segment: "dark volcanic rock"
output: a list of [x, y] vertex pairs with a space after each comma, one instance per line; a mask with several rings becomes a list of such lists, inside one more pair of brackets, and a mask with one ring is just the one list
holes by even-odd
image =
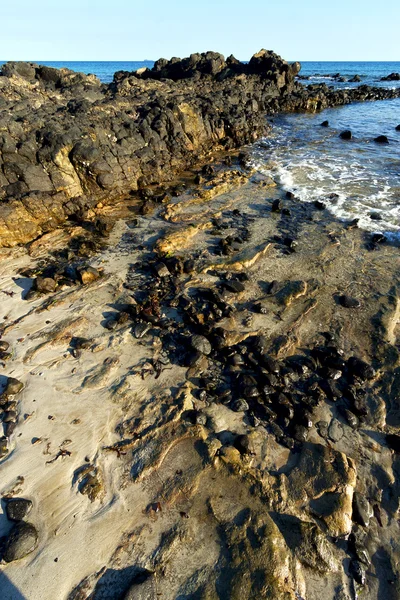
[[339, 300], [340, 300], [341, 305], [346, 308], [360, 308], [361, 304], [359, 300], [352, 297], [346, 295], [342, 295]]
[[[1, 67], [0, 76], [0, 168], [0, 247], [9, 247], [30, 241], [64, 223], [73, 216], [83, 219], [98, 202], [111, 202], [132, 191], [142, 190], [149, 185], [173, 179], [176, 173], [190, 166], [201, 156], [218, 146], [230, 149], [252, 142], [266, 133], [265, 115], [283, 111], [315, 111], [356, 101], [399, 97], [400, 91], [366, 86], [343, 90], [335, 90], [325, 85], [305, 86], [294, 80], [300, 69], [300, 63], [289, 64], [271, 51], [261, 50], [247, 63], [213, 52], [192, 55], [184, 59], [158, 60], [153, 68], [134, 72], [117, 72], [109, 85], [101, 84], [95, 76], [28, 63], [7, 63]], [[152, 198], [143, 199], [143, 213], [153, 204]]]
[[32, 552], [37, 547], [38, 541], [38, 533], [36, 529], [32, 524], [21, 521], [14, 525], [9, 534], [6, 541], [4, 550], [3, 559], [6, 562], [11, 562], [23, 558]]
[[400, 81], [400, 73], [396, 73], [394, 72], [385, 77], [383, 77], [382, 76], [381, 81]]
[[18, 394], [24, 387], [24, 384], [20, 381], [12, 377], [8, 377], [7, 383], [4, 392], [3, 392], [6, 397]]
[[7, 500], [6, 509], [7, 518], [14, 521], [20, 521], [24, 519], [30, 512], [32, 508], [32, 501], [27, 499], [19, 498], [14, 498]]
[[198, 352], [202, 354], [208, 355], [210, 354], [212, 349], [211, 345], [209, 341], [205, 336], [199, 335], [194, 335], [193, 337], [192, 335], [190, 342], [191, 342], [191, 346]]
[[346, 130], [342, 132], [341, 132], [339, 137], [344, 140], [351, 140], [352, 138], [352, 132], [350, 130]]
[[381, 135], [377, 137], [373, 140], [377, 143], [384, 144], [388, 144], [389, 142], [388, 137], [384, 135]]

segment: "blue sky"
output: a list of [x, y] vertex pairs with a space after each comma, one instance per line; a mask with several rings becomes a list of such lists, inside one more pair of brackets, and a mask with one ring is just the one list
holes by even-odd
[[0, 13], [1, 25], [0, 60], [152, 60], [161, 57], [184, 56], [197, 51], [215, 50], [227, 55], [231, 53], [244, 61], [262, 47], [276, 51], [288, 60], [400, 60], [400, 44], [398, 30], [400, 19], [400, 0], [339, 0], [328, 2], [321, 0], [281, 0], [270, 3], [266, 0], [203, 0], [199, 2], [176, 0], [168, 1], [108, 0], [3, 0]]

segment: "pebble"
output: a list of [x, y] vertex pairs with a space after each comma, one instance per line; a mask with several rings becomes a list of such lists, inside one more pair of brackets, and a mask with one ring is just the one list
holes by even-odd
[[10, 437], [14, 431], [16, 427], [16, 423], [15, 421], [11, 421], [11, 422], [6, 423], [4, 427], [4, 432], [6, 436], [6, 437]]
[[79, 270], [79, 273], [82, 284], [86, 285], [91, 283], [95, 281], [100, 278], [101, 274], [100, 273], [96, 268], [92, 267], [88, 267]]
[[334, 442], [337, 442], [341, 440], [344, 434], [344, 432], [342, 424], [335, 418], [333, 418], [329, 424], [328, 433], [329, 438]]
[[20, 381], [12, 377], [8, 377], [7, 384], [5, 389], [3, 393], [4, 393], [5, 396], [10, 396], [18, 394], [24, 387], [24, 384]]
[[148, 332], [151, 328], [151, 325], [147, 323], [138, 323], [134, 328], [134, 336], [136, 339], [140, 339], [144, 337]]
[[32, 524], [22, 521], [20, 521], [13, 526], [6, 540], [4, 549], [3, 560], [8, 563], [23, 558], [35, 550], [38, 543], [38, 533], [36, 529]]
[[271, 211], [274, 212], [279, 212], [282, 210], [283, 204], [282, 206], [282, 201], [279, 199], [275, 199], [272, 204], [271, 207]]
[[205, 336], [199, 335], [194, 335], [193, 337], [192, 335], [190, 342], [192, 347], [198, 352], [205, 355], [209, 355], [212, 351], [212, 347], [209, 341]]
[[340, 302], [343, 307], [348, 308], [360, 308], [361, 304], [359, 300], [349, 296], [345, 295], [341, 295], [339, 299]]
[[386, 135], [381, 135], [374, 138], [374, 140], [376, 143], [385, 144], [389, 144], [389, 140]]
[[319, 434], [322, 438], [327, 439], [328, 437], [328, 423], [325, 421], [319, 421], [316, 425], [317, 430]]
[[7, 500], [6, 507], [5, 506], [6, 514], [8, 519], [14, 521], [20, 521], [24, 519], [28, 516], [31, 510], [33, 505], [32, 501], [27, 499], [21, 498], [12, 498]]
[[162, 262], [160, 262], [154, 266], [154, 269], [157, 275], [161, 278], [170, 276], [171, 274], [169, 270], [166, 265]]
[[3, 340], [0, 340], [0, 351], [4, 352], [7, 351], [10, 345], [7, 341]]
[[10, 411], [5, 412], [3, 418], [3, 422], [6, 423], [15, 422], [17, 419], [17, 415], [16, 411], [12, 410], [8, 410]]
[[8, 453], [8, 441], [7, 437], [3, 436], [1, 437], [0, 438], [0, 459], [7, 455]]
[[358, 358], [353, 356], [349, 358], [347, 362], [347, 366], [350, 372], [358, 377], [362, 380], [367, 380], [372, 379], [376, 376], [376, 372], [372, 366]]
[[244, 412], [248, 410], [249, 410], [249, 406], [245, 399], [240, 398], [240, 399], [235, 400], [231, 403], [231, 407], [233, 411], [238, 412]]
[[239, 293], [244, 292], [245, 288], [244, 284], [239, 281], [235, 281], [233, 280], [231, 281], [224, 281], [222, 284], [223, 288], [233, 293]]
[[36, 288], [39, 292], [44, 293], [50, 293], [55, 291], [57, 287], [57, 282], [53, 279], [49, 277], [37, 277], [35, 282], [36, 284]]

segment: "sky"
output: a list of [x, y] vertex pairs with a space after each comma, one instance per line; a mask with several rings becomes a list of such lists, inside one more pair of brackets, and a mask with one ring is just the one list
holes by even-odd
[[255, 0], [170, 0], [146, 0], [70, 0], [63, 2], [56, 0], [2, 0], [0, 15], [1, 30], [0, 45], [0, 60], [57, 61], [129, 61], [187, 56], [192, 53], [212, 50], [220, 52], [226, 56], [232, 53], [241, 60], [247, 60], [261, 48], [275, 51], [287, 60], [314, 61], [320, 60], [389, 61], [400, 61], [400, 41], [398, 30], [400, 19], [400, 0], [394, 0], [298, 0], [263, 1]]

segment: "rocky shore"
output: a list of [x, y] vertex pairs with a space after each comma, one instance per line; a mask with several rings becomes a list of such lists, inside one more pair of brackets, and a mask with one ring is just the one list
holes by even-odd
[[[135, 74], [118, 73], [110, 86], [102, 86], [93, 77], [19, 64], [5, 64], [0, 82], [9, 122], [22, 128], [2, 134], [15, 150], [3, 153], [2, 173], [9, 173], [4, 157], [35, 178], [43, 164], [49, 182], [65, 177], [63, 190], [27, 189], [25, 178], [5, 182], [2, 211], [8, 209], [0, 258], [0, 292], [3, 310], [0, 325], [0, 411], [5, 435], [0, 439], [1, 483], [0, 546], [2, 594], [12, 600], [114, 600], [195, 598], [201, 600], [269, 599], [278, 600], [396, 600], [400, 596], [399, 467], [400, 282], [397, 247], [383, 235], [363, 233], [355, 222], [336, 221], [325, 208], [324, 199], [308, 205], [280, 189], [276, 182], [251, 168], [251, 153], [233, 149], [266, 131], [265, 112], [314, 109], [389, 94], [366, 87], [339, 93], [324, 86], [304, 88], [293, 79], [299, 69], [268, 53], [260, 53], [247, 65], [209, 53], [181, 61], [158, 61], [153, 70]], [[35, 100], [42, 129], [35, 129], [30, 108]], [[131, 153], [138, 126], [145, 145]], [[36, 213], [27, 211], [33, 197]]]
[[134, 73], [118, 72], [110, 85], [102, 85], [95, 76], [26, 63], [7, 63], [2, 67], [0, 78], [0, 247], [9, 247], [28, 242], [74, 218], [86, 215], [100, 203], [111, 203], [129, 194], [170, 179], [209, 153], [244, 146], [266, 133], [266, 115], [281, 111], [315, 111], [352, 102], [397, 97], [400, 91], [364, 86], [349, 90], [336, 91], [324, 85], [304, 85], [294, 80], [300, 69], [300, 63], [289, 64], [274, 53], [262, 50], [245, 65], [232, 56], [227, 59], [216, 53], [195, 54], [186, 59], [158, 60], [153, 69]]

